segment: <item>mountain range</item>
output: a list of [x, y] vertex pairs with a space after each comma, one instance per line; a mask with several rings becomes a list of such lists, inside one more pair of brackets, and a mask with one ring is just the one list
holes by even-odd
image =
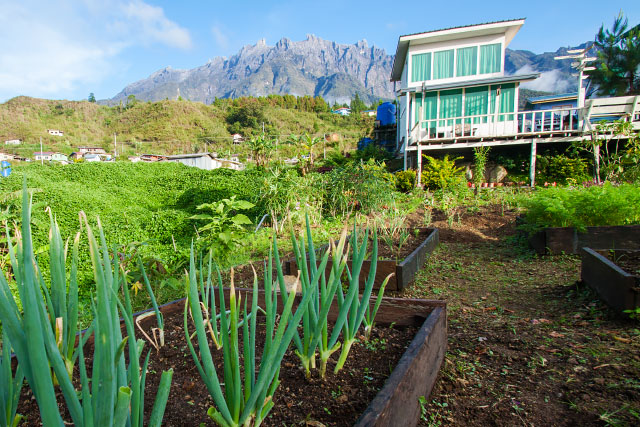
[[[210, 104], [217, 98], [235, 98], [243, 96], [265, 96], [271, 94], [280, 94], [320, 96], [329, 102], [348, 103], [357, 93], [367, 104], [379, 99], [393, 99], [393, 84], [389, 80], [394, 57], [382, 49], [368, 44], [365, 39], [353, 44], [342, 44], [321, 39], [309, 34], [305, 40], [295, 42], [284, 37], [273, 46], [268, 46], [264, 39], [253, 45], [244, 46], [238, 53], [229, 58], [217, 57], [198, 67], [191, 69], [175, 69], [167, 67], [151, 74], [148, 78], [132, 83], [111, 99], [100, 101], [105, 104], [114, 105], [133, 95], [139, 100], [150, 101], [181, 98]], [[522, 86], [531, 90], [555, 93], [577, 90], [577, 79], [571, 76], [570, 60], [554, 61], [555, 56], [566, 54], [567, 48], [561, 48], [556, 51], [539, 54], [524, 50], [506, 50], [505, 69], [507, 74], [534, 72], [542, 72], [541, 78]]]

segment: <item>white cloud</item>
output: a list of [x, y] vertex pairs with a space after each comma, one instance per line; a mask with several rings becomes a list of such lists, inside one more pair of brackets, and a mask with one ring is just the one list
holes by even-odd
[[137, 0], [122, 5], [121, 8], [127, 21], [126, 24], [133, 27], [132, 33], [140, 38], [143, 42], [148, 43], [160, 42], [169, 46], [184, 49], [190, 49], [192, 45], [191, 37], [189, 31], [170, 20], [165, 16], [164, 11], [161, 7], [152, 6], [139, 0]]
[[191, 47], [191, 37], [188, 31], [166, 17], [162, 8], [149, 5], [139, 0], [128, 1], [102, 2], [90, 0], [79, 2], [48, 3], [35, 0], [25, 0], [20, 3], [0, 0], [0, 46], [0, 102], [19, 94], [42, 97], [69, 97], [83, 86], [96, 84], [125, 66], [119, 58], [126, 50], [138, 46], [158, 43], [185, 50]]
[[[561, 75], [560, 70], [556, 69], [551, 71], [541, 72], [540, 78], [522, 84], [521, 87], [532, 90], [542, 91], [556, 93], [566, 92], [571, 91], [575, 83], [568, 80]], [[525, 65], [516, 71], [516, 74], [527, 74], [537, 72], [529, 65]]]
[[229, 39], [226, 35], [225, 30], [220, 24], [216, 23], [211, 27], [212, 34], [217, 45], [225, 51], [229, 46]]

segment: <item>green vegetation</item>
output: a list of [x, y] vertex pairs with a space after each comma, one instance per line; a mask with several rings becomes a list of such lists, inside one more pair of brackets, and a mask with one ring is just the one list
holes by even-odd
[[[11, 259], [11, 269], [22, 305], [30, 308], [21, 312], [16, 304], [4, 270], [0, 278], [0, 321], [9, 340], [3, 343], [5, 353], [11, 343], [20, 366], [18, 373], [23, 372], [37, 402], [43, 425], [64, 426], [56, 398], [55, 386], [59, 386], [74, 424], [80, 426], [90, 425], [141, 426], [143, 422], [145, 379], [150, 351], [141, 370], [139, 362], [144, 342], [135, 339], [128, 287], [116, 254], [110, 257], [103, 231], [99, 228], [100, 247], [85, 217], [84, 221], [88, 238], [95, 281], [95, 299], [92, 304], [93, 320], [89, 329], [78, 336], [79, 346], [75, 346], [78, 314], [78, 286], [76, 274], [78, 262], [76, 237], [67, 289], [66, 251], [56, 223], [53, 219], [49, 243], [52, 254], [49, 269], [51, 280], [50, 288], [44, 283], [38, 261], [35, 256], [31, 232], [30, 205], [25, 178], [22, 201], [22, 231], [12, 238], [8, 236], [8, 249]], [[149, 424], [155, 426], [161, 425], [172, 377], [172, 370], [163, 372]], [[95, 337], [92, 377], [88, 377], [83, 351], [86, 338], [93, 333]], [[72, 381], [73, 363], [78, 358], [81, 389]], [[124, 317], [128, 335], [123, 339], [120, 326], [120, 314]], [[129, 362], [127, 367], [124, 355], [125, 345], [129, 351]], [[125, 305], [119, 301], [118, 295], [124, 290]], [[2, 363], [9, 363], [5, 354]]]
[[526, 209], [526, 221], [530, 226], [541, 227], [575, 227], [581, 230], [588, 226], [598, 226], [640, 224], [640, 186], [632, 184], [626, 184], [615, 186], [606, 182], [603, 186], [593, 186], [585, 188], [551, 188], [538, 190], [533, 195], [523, 198], [522, 202]]
[[[270, 95], [258, 98], [218, 99], [211, 105], [187, 101], [139, 102], [134, 97], [125, 104], [109, 107], [86, 101], [57, 101], [23, 97], [14, 98], [0, 105], [0, 140], [21, 139], [24, 144], [10, 147], [11, 152], [26, 157], [31, 157], [35, 151], [40, 151], [40, 137], [43, 142], [44, 150], [57, 151], [69, 154], [79, 146], [99, 146], [112, 153], [114, 149], [114, 134], [117, 141], [117, 151], [119, 156], [148, 153], [173, 154], [189, 152], [211, 151], [239, 153], [246, 156], [250, 153], [245, 144], [233, 145], [231, 134], [240, 132], [247, 140], [264, 132], [272, 139], [283, 141], [291, 134], [299, 135], [306, 132], [315, 136], [337, 133], [343, 142], [353, 145], [357, 139], [369, 133], [373, 126], [373, 118], [359, 115], [341, 116], [330, 113], [328, 105], [320, 98]], [[64, 132], [63, 137], [49, 135], [46, 129], [58, 129]], [[281, 156], [291, 155], [293, 150], [280, 146]]]
[[464, 181], [464, 176], [463, 169], [455, 166], [455, 162], [461, 159], [461, 156], [450, 160], [447, 154], [441, 159], [437, 159], [431, 156], [423, 155], [423, 157], [426, 162], [423, 166], [422, 177], [422, 184], [427, 188], [432, 190], [443, 189], [449, 189], [458, 185]]

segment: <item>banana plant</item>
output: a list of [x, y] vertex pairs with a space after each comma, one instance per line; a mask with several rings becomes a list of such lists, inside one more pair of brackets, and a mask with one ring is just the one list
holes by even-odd
[[[208, 414], [218, 425], [226, 427], [237, 426], [259, 426], [274, 405], [272, 397], [279, 384], [279, 374], [281, 361], [293, 337], [311, 298], [311, 293], [306, 294], [294, 312], [295, 291], [291, 292], [287, 298], [276, 328], [277, 300], [271, 279], [272, 255], [276, 248], [274, 235], [274, 243], [269, 256], [264, 283], [265, 311], [265, 343], [259, 363], [256, 357], [256, 337], [258, 306], [258, 279], [254, 269], [254, 281], [250, 314], [247, 311], [247, 301], [242, 306], [241, 295], [237, 294], [231, 277], [229, 293], [229, 309], [227, 313], [221, 276], [218, 274], [220, 330], [230, 332], [221, 334], [223, 359], [223, 368], [222, 377], [224, 385], [224, 392], [212, 358], [200, 300], [193, 245], [191, 249], [190, 268], [187, 278], [187, 289], [188, 295], [184, 315], [184, 328], [188, 346], [197, 368], [216, 406], [209, 408]], [[189, 334], [188, 315], [189, 310], [192, 316], [198, 344], [199, 354], [195, 349]], [[243, 330], [243, 364], [240, 363], [239, 334], [240, 322]], [[278, 274], [282, 274], [281, 266], [277, 264]], [[210, 314], [209, 319], [216, 317]]]
[[11, 358], [11, 344], [5, 330], [2, 334], [2, 354], [0, 360], [0, 427], [17, 427], [23, 416], [17, 414], [17, 409], [19, 397], [23, 386], [24, 376], [20, 365], [18, 365], [15, 372], [15, 377], [12, 373]]

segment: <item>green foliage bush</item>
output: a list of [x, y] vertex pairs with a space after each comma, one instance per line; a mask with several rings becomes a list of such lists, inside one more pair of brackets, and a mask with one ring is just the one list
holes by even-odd
[[626, 184], [615, 186], [607, 182], [603, 186], [597, 186], [573, 188], [550, 188], [537, 190], [532, 197], [528, 196], [520, 201], [526, 209], [526, 221], [529, 227], [575, 227], [580, 230], [588, 226], [605, 226], [635, 224], [640, 224], [640, 185]]
[[454, 187], [460, 184], [464, 179], [464, 172], [463, 168], [455, 166], [455, 161], [462, 159], [462, 157], [458, 157], [450, 160], [448, 155], [445, 155], [443, 159], [437, 159], [430, 156], [424, 155], [425, 163], [423, 163], [422, 180], [422, 184], [427, 188], [431, 190], [446, 189]]
[[567, 184], [567, 180], [579, 183], [590, 180], [588, 173], [588, 163], [586, 159], [578, 158], [571, 158], [564, 155], [559, 155], [550, 157], [544, 156], [537, 156], [536, 168], [538, 177], [537, 182], [556, 182], [565, 185]]
[[410, 192], [415, 187], [416, 175], [416, 171], [409, 169], [410, 170], [396, 172], [394, 175], [395, 179], [395, 186], [398, 191], [406, 193]]
[[377, 164], [372, 160], [367, 163], [349, 163], [342, 167], [336, 168], [326, 174], [322, 184], [325, 196], [324, 207], [325, 212], [332, 216], [348, 215], [355, 210], [366, 214], [391, 201], [393, 194], [392, 175], [387, 172], [383, 165]]

